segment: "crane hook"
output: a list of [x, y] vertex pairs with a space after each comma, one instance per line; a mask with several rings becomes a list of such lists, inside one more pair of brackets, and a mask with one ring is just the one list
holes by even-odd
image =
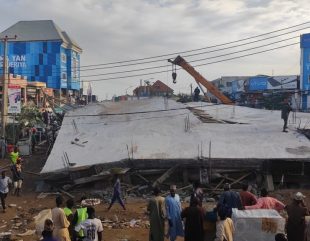
[[177, 75], [176, 70], [176, 65], [174, 64], [172, 64], [172, 73], [173, 83], [176, 84], [176, 79]]

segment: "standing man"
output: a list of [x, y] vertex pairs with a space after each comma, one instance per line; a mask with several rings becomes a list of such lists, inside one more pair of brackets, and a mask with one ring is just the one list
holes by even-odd
[[118, 174], [115, 174], [114, 179], [115, 177], [115, 182], [113, 190], [113, 194], [110, 205], [109, 204], [108, 211], [109, 211], [116, 200], [118, 201], [121, 206], [122, 206], [125, 211], [126, 209], [125, 205], [121, 197], [121, 186], [119, 176]]
[[194, 91], [194, 101], [197, 102], [199, 101], [199, 98], [200, 90], [197, 86]]
[[166, 213], [169, 225], [169, 228], [167, 236], [170, 238], [170, 241], [175, 241], [177, 237], [178, 236], [179, 236], [183, 237], [184, 235], [183, 226], [181, 216], [181, 211], [182, 211], [181, 207], [180, 198], [178, 194], [176, 194], [176, 185], [171, 185], [170, 190], [170, 195], [167, 196], [165, 200], [166, 209]]
[[[76, 227], [88, 218], [87, 209], [87, 208], [83, 201], [87, 198], [84, 195], [81, 199], [81, 207], [79, 208], [77, 208], [72, 221], [72, 227]], [[84, 236], [83, 229], [80, 229], [77, 235], [78, 240], [82, 240]], [[72, 234], [75, 235], [75, 234], [76, 233]]]
[[13, 165], [16, 164], [17, 160], [20, 159], [19, 154], [18, 148], [19, 147], [15, 146], [13, 151], [10, 152], [10, 159]]
[[164, 237], [165, 217], [164, 211], [165, 205], [165, 200], [164, 198], [160, 196], [160, 189], [156, 186], [153, 191], [154, 197], [150, 199], [148, 204], [147, 209], [149, 216], [150, 222], [150, 226], [149, 241], [164, 241]]
[[304, 241], [305, 227], [305, 218], [309, 213], [304, 201], [305, 196], [302, 193], [298, 192], [294, 195], [293, 201], [291, 204], [287, 205], [285, 209], [286, 209], [288, 215], [287, 230], [288, 241]]
[[101, 220], [100, 220], [97, 218], [95, 218], [95, 209], [92, 207], [88, 207], [87, 210], [88, 218], [77, 226], [76, 225], [75, 231], [78, 232], [81, 230], [83, 230], [84, 236], [83, 241], [102, 241], [103, 226], [102, 225]]
[[233, 238], [235, 230], [232, 219], [227, 215], [230, 214], [226, 211], [229, 211], [224, 207], [219, 207], [218, 211], [218, 215], [220, 219], [216, 224], [216, 239], [215, 237], [214, 241], [233, 241]]
[[22, 174], [22, 169], [21, 160], [19, 159], [18, 158], [16, 164], [12, 165], [11, 169], [12, 173], [13, 180], [14, 184], [14, 193], [12, 193], [16, 196], [20, 196], [21, 189], [23, 181]]
[[240, 195], [241, 200], [243, 208], [244, 206], [248, 206], [255, 205], [257, 203], [257, 199], [255, 195], [248, 191], [249, 187], [249, 185], [247, 184], [243, 184], [242, 189], [243, 190], [239, 193]]
[[73, 219], [74, 217], [73, 212], [74, 202], [75, 201], [71, 198], [66, 201], [66, 207], [63, 209], [67, 219], [70, 223], [70, 225], [68, 229], [69, 229], [70, 238], [73, 239], [74, 235], [74, 230]]
[[36, 130], [34, 127], [31, 132], [31, 147], [32, 155], [35, 151], [35, 147], [37, 143], [36, 138]]
[[200, 201], [199, 199], [195, 197], [192, 200], [191, 206], [190, 206], [186, 208], [182, 211], [181, 216], [185, 221], [185, 237], [184, 241], [204, 241], [204, 225], [203, 227], [204, 219], [204, 211], [201, 206]]
[[63, 199], [62, 196], [58, 196], [57, 198], [56, 196], [56, 207], [52, 209], [51, 214], [52, 212], [52, 220], [54, 224], [54, 229], [53, 233], [55, 238], [59, 241], [71, 241], [69, 233], [68, 228], [70, 224], [66, 217], [64, 212], [62, 208], [63, 203]]
[[202, 190], [200, 181], [195, 181], [193, 184], [193, 193], [191, 195], [190, 202], [190, 206], [192, 206], [193, 201], [196, 197], [199, 201], [200, 205], [202, 205], [203, 199], [203, 190]]
[[1, 203], [3, 210], [4, 213], [6, 210], [5, 200], [9, 191], [9, 186], [12, 182], [10, 178], [5, 175], [6, 174], [5, 171], [3, 171], [1, 172], [0, 187], [0, 193]]
[[283, 132], [287, 132], [287, 123], [290, 111], [292, 111], [292, 109], [288, 102], [288, 99], [285, 99], [283, 103], [283, 105], [281, 111], [281, 118], [283, 119], [284, 123], [283, 128]]
[[229, 183], [225, 183], [224, 186], [224, 191], [221, 195], [219, 199], [218, 206], [218, 208], [227, 209], [227, 217], [231, 218], [232, 212], [232, 208], [235, 208], [242, 209], [242, 205], [240, 196], [237, 192], [230, 190], [230, 185]]

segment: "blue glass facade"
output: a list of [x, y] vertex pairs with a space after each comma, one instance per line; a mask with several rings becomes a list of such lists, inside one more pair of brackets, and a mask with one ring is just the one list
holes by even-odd
[[[9, 73], [27, 76], [28, 81], [36, 81], [45, 82], [49, 88], [57, 89], [61, 88], [75, 90], [80, 90], [80, 78], [79, 69], [80, 57], [78, 53], [70, 49], [63, 48], [61, 41], [35, 41], [31, 42], [8, 42]], [[75, 70], [71, 70], [72, 64], [71, 62], [73, 54], [78, 60], [75, 64], [76, 68]], [[0, 59], [0, 72], [3, 72], [2, 65], [3, 59]], [[3, 56], [3, 42], [0, 45], [0, 52]], [[74, 73], [74, 78], [72, 78], [72, 73]]]
[[302, 109], [307, 111], [310, 107], [310, 92], [309, 94], [310, 88], [310, 34], [303, 34], [301, 37], [300, 43], [301, 51], [301, 71], [300, 82], [300, 86], [302, 97]]

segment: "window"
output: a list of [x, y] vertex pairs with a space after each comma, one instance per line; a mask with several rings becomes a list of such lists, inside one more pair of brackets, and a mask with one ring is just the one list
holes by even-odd
[[64, 63], [66, 63], [67, 60], [66, 55], [67, 54], [61, 53], [61, 61]]
[[62, 73], [61, 79], [66, 80], [67, 78], [67, 77], [66, 73]]
[[226, 82], [226, 86], [229, 87], [233, 86], [232, 85], [232, 82]]
[[72, 68], [73, 74], [73, 78], [76, 79], [78, 78], [78, 60], [75, 58], [74, 57], [72, 61], [73, 63], [73, 70]]

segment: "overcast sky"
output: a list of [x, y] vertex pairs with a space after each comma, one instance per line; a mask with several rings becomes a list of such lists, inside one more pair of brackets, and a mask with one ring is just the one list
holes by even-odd
[[[32, 20], [51, 19], [61, 28], [67, 32], [83, 49], [81, 60], [81, 66], [106, 63], [149, 57], [201, 48], [237, 40], [292, 26], [309, 21], [310, 4], [308, 0], [161, 0], [0, 0], [0, 32], [21, 20]], [[210, 65], [195, 67], [205, 78], [212, 80], [222, 76], [238, 76], [262, 74], [271, 75], [282, 75], [299, 74], [300, 51], [299, 44], [274, 51]], [[189, 84], [194, 83], [194, 79], [182, 70], [178, 70], [177, 84], [172, 84], [171, 73], [154, 74], [117, 79], [92, 82], [95, 94], [99, 95], [100, 99], [111, 98], [113, 94], [119, 94], [131, 93], [134, 87], [139, 85], [140, 81], [148, 79], [152, 82], [159, 79], [174, 89], [176, 93], [190, 91]], [[171, 65], [166, 62], [167, 57], [163, 57], [161, 61], [148, 64], [142, 64], [120, 68], [85, 71], [81, 72], [82, 80], [92, 80], [131, 75], [137, 75], [144, 73], [171, 70]], [[217, 52], [188, 57], [188, 61], [196, 60], [229, 53], [285, 39], [309, 32], [310, 28], [269, 40]], [[298, 42], [300, 39], [296, 38], [266, 47], [223, 57], [194, 62], [193, 65], [201, 64], [276, 47]], [[88, 76], [96, 74], [104, 74], [112, 72], [125, 71], [162, 65], [167, 67], [120, 74], [97, 76]], [[307, 27], [310, 23], [296, 28], [277, 33], [278, 34]], [[173, 54], [171, 58], [177, 56]]]

